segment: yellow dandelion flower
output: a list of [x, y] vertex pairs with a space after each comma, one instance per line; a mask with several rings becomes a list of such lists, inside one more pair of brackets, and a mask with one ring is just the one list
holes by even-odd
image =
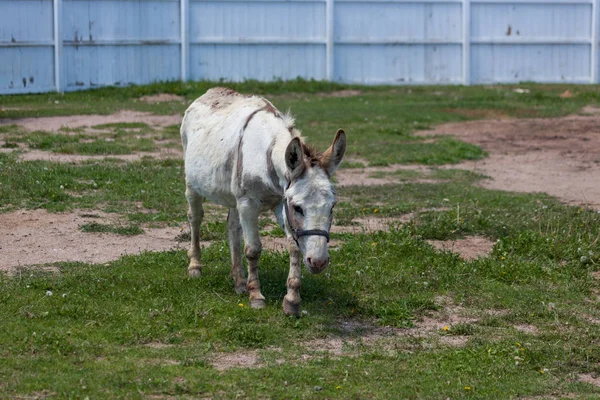
[[378, 208], [376, 208], [372, 211], [375, 213], [377, 213], [379, 211]]
[[471, 389], [471, 387], [470, 386], [466, 386], [463, 388], [467, 391], [470, 391]]
[[243, 303], [239, 303], [238, 306], [240, 307], [244, 307], [244, 304]]
[[336, 385], [336, 390], [342, 389], [341, 388], [341, 387], [339, 384], [337, 387]]
[[445, 325], [443, 328], [444, 331], [449, 331], [450, 327], [449, 329], [449, 326]]

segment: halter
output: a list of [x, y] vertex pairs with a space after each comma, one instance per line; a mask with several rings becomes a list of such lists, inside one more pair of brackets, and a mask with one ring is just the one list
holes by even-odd
[[285, 205], [286, 209], [285, 210], [288, 226], [292, 234], [292, 237], [298, 246], [299, 248], [298, 238], [304, 236], [324, 236], [328, 243], [330, 240], [330, 235], [328, 231], [315, 229], [307, 230], [297, 229], [292, 226], [290, 215], [291, 210], [289, 204], [287, 197], [284, 197]]

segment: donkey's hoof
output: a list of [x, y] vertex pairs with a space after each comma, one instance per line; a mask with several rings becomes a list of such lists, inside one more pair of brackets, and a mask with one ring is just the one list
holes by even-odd
[[262, 309], [266, 307], [266, 304], [265, 299], [251, 299], [250, 302], [251, 308], [258, 309]]
[[285, 314], [295, 316], [299, 316], [300, 310], [300, 304], [295, 304], [288, 301], [284, 298], [283, 303], [283, 310]]
[[247, 293], [247, 285], [245, 281], [244, 282], [236, 283], [235, 288], [235, 293], [239, 295]]
[[188, 273], [189, 277], [191, 277], [196, 278], [201, 276], [201, 271], [202, 273], [201, 267], [195, 266], [197, 267], [192, 267], [188, 268]]

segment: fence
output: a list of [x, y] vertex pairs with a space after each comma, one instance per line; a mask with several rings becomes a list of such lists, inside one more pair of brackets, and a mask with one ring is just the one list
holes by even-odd
[[598, 0], [218, 0], [0, 0], [0, 94], [73, 90], [109, 85], [141, 84], [164, 80], [264, 80], [302, 78], [368, 84], [474, 84], [523, 81], [589, 83], [598, 83]]

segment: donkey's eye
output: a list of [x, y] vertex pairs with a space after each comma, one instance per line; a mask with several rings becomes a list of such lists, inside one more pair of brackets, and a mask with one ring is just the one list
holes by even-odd
[[301, 207], [296, 205], [294, 206], [293, 207], [294, 211], [299, 214], [299, 215], [304, 216], [304, 213]]

